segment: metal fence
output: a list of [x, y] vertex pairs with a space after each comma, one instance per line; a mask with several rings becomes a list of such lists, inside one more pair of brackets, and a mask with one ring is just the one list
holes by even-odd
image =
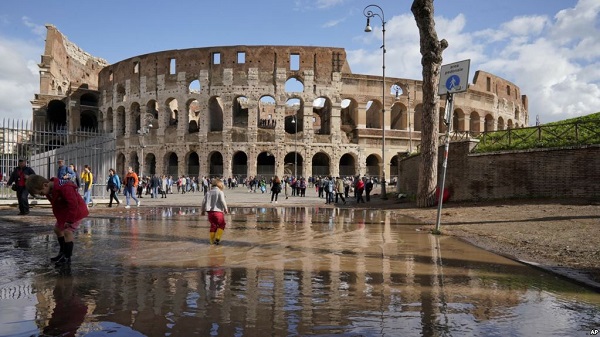
[[2, 140], [2, 147], [0, 151], [0, 172], [2, 176], [0, 186], [0, 199], [11, 199], [16, 198], [15, 194], [6, 184], [14, 168], [18, 166], [18, 158], [26, 158], [30, 167], [38, 174], [48, 177], [57, 176], [57, 159], [64, 159], [66, 164], [73, 164], [80, 175], [84, 165], [89, 165], [92, 169], [94, 180], [92, 195], [99, 197], [108, 197], [105, 187], [109, 168], [114, 168], [116, 161], [115, 151], [116, 143], [114, 134], [82, 129], [70, 132], [63, 126], [49, 125], [39, 128], [33, 128], [31, 121], [9, 120], [4, 119], [0, 125], [0, 136]]

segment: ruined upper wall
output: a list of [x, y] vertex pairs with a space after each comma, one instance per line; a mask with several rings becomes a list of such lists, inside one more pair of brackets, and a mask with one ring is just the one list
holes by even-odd
[[39, 65], [40, 71], [40, 94], [45, 95], [63, 95], [70, 90], [75, 90], [83, 86], [96, 91], [98, 87], [98, 74], [100, 70], [108, 65], [107, 61], [89, 54], [67, 39], [54, 25], [46, 24], [47, 32], [44, 54]]
[[[109, 89], [112, 85], [123, 84], [128, 80], [132, 88], [139, 87], [142, 77], [146, 82], [146, 88], [142, 88], [143, 91], [153, 91], [156, 79], [165, 76], [165, 87], [176, 85], [179, 80], [178, 75], [185, 73], [185, 80], [188, 84], [193, 81], [199, 79], [201, 73], [206, 73], [208, 76], [206, 85], [223, 85], [233, 80], [233, 85], [248, 85], [248, 83], [267, 83], [274, 84], [274, 76], [282, 76], [286, 78], [295, 77], [302, 81], [308, 74], [312, 77], [312, 81], [317, 84], [328, 84], [337, 80], [332, 77], [333, 73], [351, 72], [347, 63], [345, 50], [341, 48], [297, 46], [251, 46], [242, 45], [236, 46], [210, 47], [163, 51], [134, 57], [118, 62], [107, 67], [100, 72], [99, 81], [99, 89]], [[292, 57], [297, 57], [298, 63], [297, 69], [293, 68]]]
[[475, 74], [472, 85], [468, 88], [481, 92], [488, 92], [496, 95], [500, 99], [504, 99], [510, 102], [520, 102], [522, 105], [525, 111], [528, 111], [527, 95], [521, 95], [520, 88], [512, 82], [490, 73], [484, 71], [478, 70]]

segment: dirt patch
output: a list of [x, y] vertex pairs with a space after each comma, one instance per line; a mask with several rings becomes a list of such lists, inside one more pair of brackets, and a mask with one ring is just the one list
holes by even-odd
[[[553, 271], [565, 276], [579, 280], [595, 287], [600, 286], [600, 245], [596, 244], [600, 236], [600, 202], [578, 199], [546, 200], [519, 200], [461, 203], [445, 203], [441, 213], [441, 234], [457, 236], [485, 249]], [[414, 203], [389, 200], [376, 202], [382, 207], [396, 210], [399, 214], [411, 216], [423, 222], [425, 229], [434, 230], [438, 214], [437, 207], [424, 209], [416, 208]], [[373, 204], [368, 207], [378, 207]]]

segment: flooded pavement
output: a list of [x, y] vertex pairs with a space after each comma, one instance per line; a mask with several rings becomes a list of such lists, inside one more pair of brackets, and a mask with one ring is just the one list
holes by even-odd
[[196, 207], [148, 207], [115, 214], [108, 218], [92, 218], [85, 221], [77, 233], [73, 264], [69, 270], [57, 270], [47, 260], [59, 250], [52, 229], [5, 235], [0, 241], [0, 336], [304, 336], [308, 335], [327, 336], [583, 336], [600, 327], [600, 295], [558, 277], [485, 251], [450, 237], [432, 235], [419, 231], [410, 218], [391, 217], [389, 211], [288, 206], [231, 208], [221, 246], [208, 245], [209, 223]]

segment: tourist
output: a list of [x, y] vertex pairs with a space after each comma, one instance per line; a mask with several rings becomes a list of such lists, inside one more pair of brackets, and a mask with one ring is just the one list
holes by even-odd
[[278, 199], [278, 194], [280, 193], [282, 188], [281, 187], [282, 182], [281, 181], [278, 177], [279, 176], [274, 176], [273, 181], [272, 179], [271, 194], [271, 203], [275, 202], [276, 204]]
[[78, 192], [77, 187], [72, 181], [55, 178], [47, 179], [41, 176], [35, 174], [28, 177], [25, 185], [31, 194], [44, 195], [50, 202], [56, 221], [54, 229], [59, 245], [59, 255], [50, 259], [58, 267], [69, 266], [71, 263], [71, 259], [74, 247], [74, 231], [79, 227], [81, 220], [88, 216], [89, 212], [85, 202]]
[[11, 185], [14, 183], [12, 188], [16, 193], [19, 209], [19, 215], [25, 215], [29, 214], [29, 204], [28, 200], [29, 192], [26, 187], [26, 180], [30, 175], [34, 175], [35, 173], [33, 169], [27, 165], [26, 159], [19, 159], [17, 168], [16, 166], [8, 179], [7, 185]]
[[130, 208], [130, 198], [136, 201], [136, 204], [139, 208], [140, 202], [135, 196], [136, 191], [139, 181], [137, 174], [134, 172], [132, 167], [130, 166], [124, 180], [125, 188], [124, 192], [126, 199], [126, 204], [125, 208]]
[[201, 209], [201, 215], [205, 215], [208, 211], [208, 219], [210, 223], [210, 245], [214, 244], [218, 245], [220, 243], [222, 235], [226, 225], [224, 214], [229, 213], [223, 190], [224, 188], [223, 182], [217, 178], [213, 178], [211, 181], [211, 189], [205, 194]]
[[121, 204], [117, 196], [117, 194], [121, 187], [121, 183], [120, 178], [116, 173], [113, 168], [109, 169], [109, 175], [107, 183], [107, 191], [110, 191], [109, 202], [108, 207], [112, 207], [112, 203], [113, 199], [115, 201], [117, 206]]

